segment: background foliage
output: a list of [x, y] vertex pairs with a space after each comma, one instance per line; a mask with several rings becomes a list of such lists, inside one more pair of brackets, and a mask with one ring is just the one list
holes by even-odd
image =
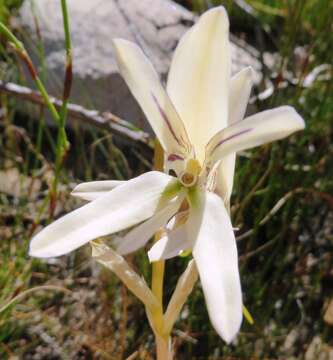
[[11, 12], [20, 7], [23, 1], [24, 0], [0, 0], [0, 21], [5, 22], [7, 22]]

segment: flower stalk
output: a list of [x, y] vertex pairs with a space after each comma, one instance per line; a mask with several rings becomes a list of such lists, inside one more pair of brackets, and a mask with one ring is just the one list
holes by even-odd
[[[164, 333], [164, 329], [163, 306], [163, 287], [164, 281], [165, 263], [164, 259], [156, 262], [152, 263], [152, 283], [151, 285], [153, 294], [155, 295], [158, 301], [159, 305], [159, 309], [152, 315], [153, 321], [157, 326], [154, 332], [155, 336], [156, 348], [156, 355], [158, 360], [172, 360], [171, 349], [171, 345], [170, 332]], [[156, 138], [155, 142], [154, 161], [154, 169], [158, 171], [163, 171], [164, 161], [164, 152], [158, 140]], [[161, 239], [162, 235], [162, 231], [158, 230], [155, 235], [155, 242], [157, 242]]]
[[[161, 306], [161, 311], [163, 311], [163, 288], [164, 274], [165, 264], [164, 260], [163, 260], [152, 263], [152, 290], [159, 302]], [[164, 152], [158, 140], [155, 141], [154, 162], [154, 169], [157, 171], [163, 171], [164, 157]], [[162, 236], [161, 230], [156, 232], [155, 237], [155, 242], [159, 241]]]
[[157, 360], [172, 360], [173, 358], [173, 354], [171, 346], [171, 340], [169, 336], [161, 337], [163, 336], [155, 335], [156, 347], [156, 356]]

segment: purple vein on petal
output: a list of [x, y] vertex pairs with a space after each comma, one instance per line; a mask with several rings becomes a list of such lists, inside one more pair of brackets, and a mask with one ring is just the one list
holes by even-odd
[[184, 146], [178, 138], [173, 128], [167, 115], [163, 109], [160, 105], [157, 99], [153, 93], [151, 94], [156, 105], [163, 119], [167, 125], [168, 128], [171, 133], [176, 141], [180, 146]]
[[181, 156], [176, 154], [170, 154], [167, 159], [167, 160], [172, 162], [178, 160], [183, 160], [185, 159]]
[[211, 152], [212, 153], [220, 146], [226, 142], [232, 139], [241, 135], [249, 132], [253, 130], [252, 128], [248, 128], [250, 129], [246, 129], [232, 135], [226, 138], [221, 140], [221, 141], [217, 143]]
[[188, 142], [188, 141], [185, 140], [182, 135], [180, 137], [185, 149], [186, 149], [186, 152], [189, 153], [191, 152], [191, 146]]

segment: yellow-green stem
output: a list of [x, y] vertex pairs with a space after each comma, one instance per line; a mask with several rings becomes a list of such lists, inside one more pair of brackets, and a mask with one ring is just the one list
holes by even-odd
[[[152, 267], [153, 265], [152, 274], [152, 291], [158, 300], [161, 305], [161, 311], [163, 311], [163, 285], [164, 277], [165, 261], [161, 260], [162, 261], [153, 262]], [[155, 241], [159, 241], [160, 237], [161, 239], [161, 235], [158, 231], [155, 236]]]
[[[152, 267], [152, 291], [158, 300], [161, 306], [161, 312], [163, 312], [163, 291], [164, 269], [165, 266], [164, 261], [159, 261], [157, 262], [153, 262]], [[163, 171], [164, 156], [163, 149], [157, 139], [155, 143], [154, 164], [154, 169], [158, 171]], [[155, 233], [155, 241], [159, 240], [161, 236], [160, 232]]]
[[162, 337], [158, 335], [157, 334], [155, 338], [156, 340], [156, 354], [157, 360], [172, 360], [173, 357], [171, 345], [171, 340], [169, 336]]
[[[164, 261], [160, 261], [156, 262], [153, 262], [152, 267], [152, 291], [158, 300], [161, 306], [161, 312], [163, 312], [163, 291], [164, 269], [165, 266]], [[162, 148], [157, 138], [155, 142], [154, 163], [154, 169], [158, 171], [163, 171], [164, 157], [164, 153]], [[159, 240], [161, 236], [160, 232], [155, 233], [155, 241]]]
[[[154, 318], [155, 329], [156, 355], [158, 360], [172, 360], [171, 346], [171, 342], [169, 334], [163, 334], [164, 325], [163, 320], [163, 288], [164, 278], [165, 262], [166, 261], [162, 260], [157, 262], [153, 262], [152, 267], [152, 292], [156, 297], [160, 305], [159, 310], [152, 314]], [[163, 171], [164, 157], [164, 153], [160, 144], [157, 139], [155, 143], [154, 164], [154, 169], [158, 171]], [[155, 235], [155, 241], [159, 241], [161, 237], [161, 231], [158, 231]]]

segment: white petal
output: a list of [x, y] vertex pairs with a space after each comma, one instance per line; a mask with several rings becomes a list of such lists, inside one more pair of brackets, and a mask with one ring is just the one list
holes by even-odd
[[174, 178], [159, 172], [149, 172], [131, 180], [109, 192], [106, 196], [101, 197], [83, 206], [64, 216], [45, 228], [34, 237], [30, 244], [30, 255], [37, 257], [50, 257], [63, 255], [75, 249], [96, 238], [117, 232], [137, 224], [147, 219], [169, 203], [174, 196], [178, 193], [181, 188], [178, 181]]
[[271, 110], [267, 110], [251, 116], [228, 127], [215, 135], [210, 141], [207, 146], [206, 153], [206, 159], [209, 164], [213, 163], [232, 153], [251, 148], [276, 140], [281, 139], [297, 131], [304, 129], [305, 126], [304, 121], [296, 111], [291, 106], [282, 106]]
[[[253, 71], [251, 67], [247, 67], [239, 72], [231, 78], [229, 100], [229, 109], [228, 126], [242, 120], [245, 114], [253, 83]], [[229, 204], [230, 198], [232, 192], [234, 176], [236, 155], [235, 153], [231, 153], [222, 159], [217, 171], [216, 191], [224, 200], [226, 204]]]
[[191, 211], [187, 226], [194, 241], [193, 256], [197, 265], [201, 282], [205, 297], [208, 311], [212, 324], [220, 336], [227, 342], [232, 341], [238, 332], [242, 321], [242, 298], [238, 266], [238, 259], [236, 243], [230, 219], [221, 198], [213, 193], [198, 193], [195, 199], [191, 203]]
[[84, 200], [91, 201], [95, 200], [99, 197], [103, 196], [109, 193], [113, 188], [117, 187], [126, 183], [126, 181], [116, 180], [108, 180], [104, 181], [94, 181], [82, 183], [76, 186], [71, 193], [71, 195], [80, 198]]
[[179, 255], [180, 252], [192, 248], [192, 244], [188, 240], [188, 236], [187, 229], [185, 224], [183, 224], [173, 230], [165, 232], [165, 234], [160, 240], [156, 242], [148, 252], [148, 255], [150, 262], [158, 261], [163, 259], [165, 260]]
[[183, 37], [177, 47], [173, 58], [168, 78], [167, 89], [169, 95], [185, 125], [191, 141], [194, 145], [196, 154], [200, 162], [204, 160], [205, 146], [212, 136], [227, 125], [228, 109], [228, 92], [230, 76], [230, 55], [229, 32], [229, 22], [225, 9], [221, 6], [212, 9], [203, 14], [197, 23]]
[[187, 231], [185, 224], [188, 218], [189, 214], [189, 210], [184, 210], [186, 211], [179, 212], [171, 218], [166, 227], [163, 235], [159, 241], [154, 244], [148, 253], [149, 260], [152, 262], [157, 261], [164, 259], [165, 260], [173, 257], [178, 256], [181, 251], [184, 251], [192, 248], [192, 244], [188, 238]]
[[216, 187], [215, 191], [218, 195], [222, 197], [226, 204], [230, 204], [230, 198], [232, 193], [234, 177], [236, 158], [236, 153], [231, 153], [223, 158], [220, 163], [217, 169], [216, 182]]
[[122, 255], [125, 255], [135, 251], [144, 246], [154, 235], [161, 227], [165, 226], [169, 219], [176, 213], [180, 206], [183, 200], [185, 195], [184, 193], [180, 193], [169, 205], [159, 211], [152, 217], [148, 220], [131, 231], [123, 237], [115, 239], [116, 243], [118, 244], [117, 248], [117, 252]]
[[162, 146], [167, 153], [186, 154], [190, 152], [190, 143], [184, 126], [168, 96], [161, 84], [158, 76], [152, 65], [139, 47], [135, 44], [126, 40], [116, 38], [113, 42], [115, 54], [120, 72], [134, 96], [140, 105]]
[[247, 67], [236, 74], [232, 77], [230, 83], [229, 106], [229, 110], [228, 125], [230, 125], [243, 120], [245, 114], [252, 88], [253, 84], [253, 70], [251, 67]]

